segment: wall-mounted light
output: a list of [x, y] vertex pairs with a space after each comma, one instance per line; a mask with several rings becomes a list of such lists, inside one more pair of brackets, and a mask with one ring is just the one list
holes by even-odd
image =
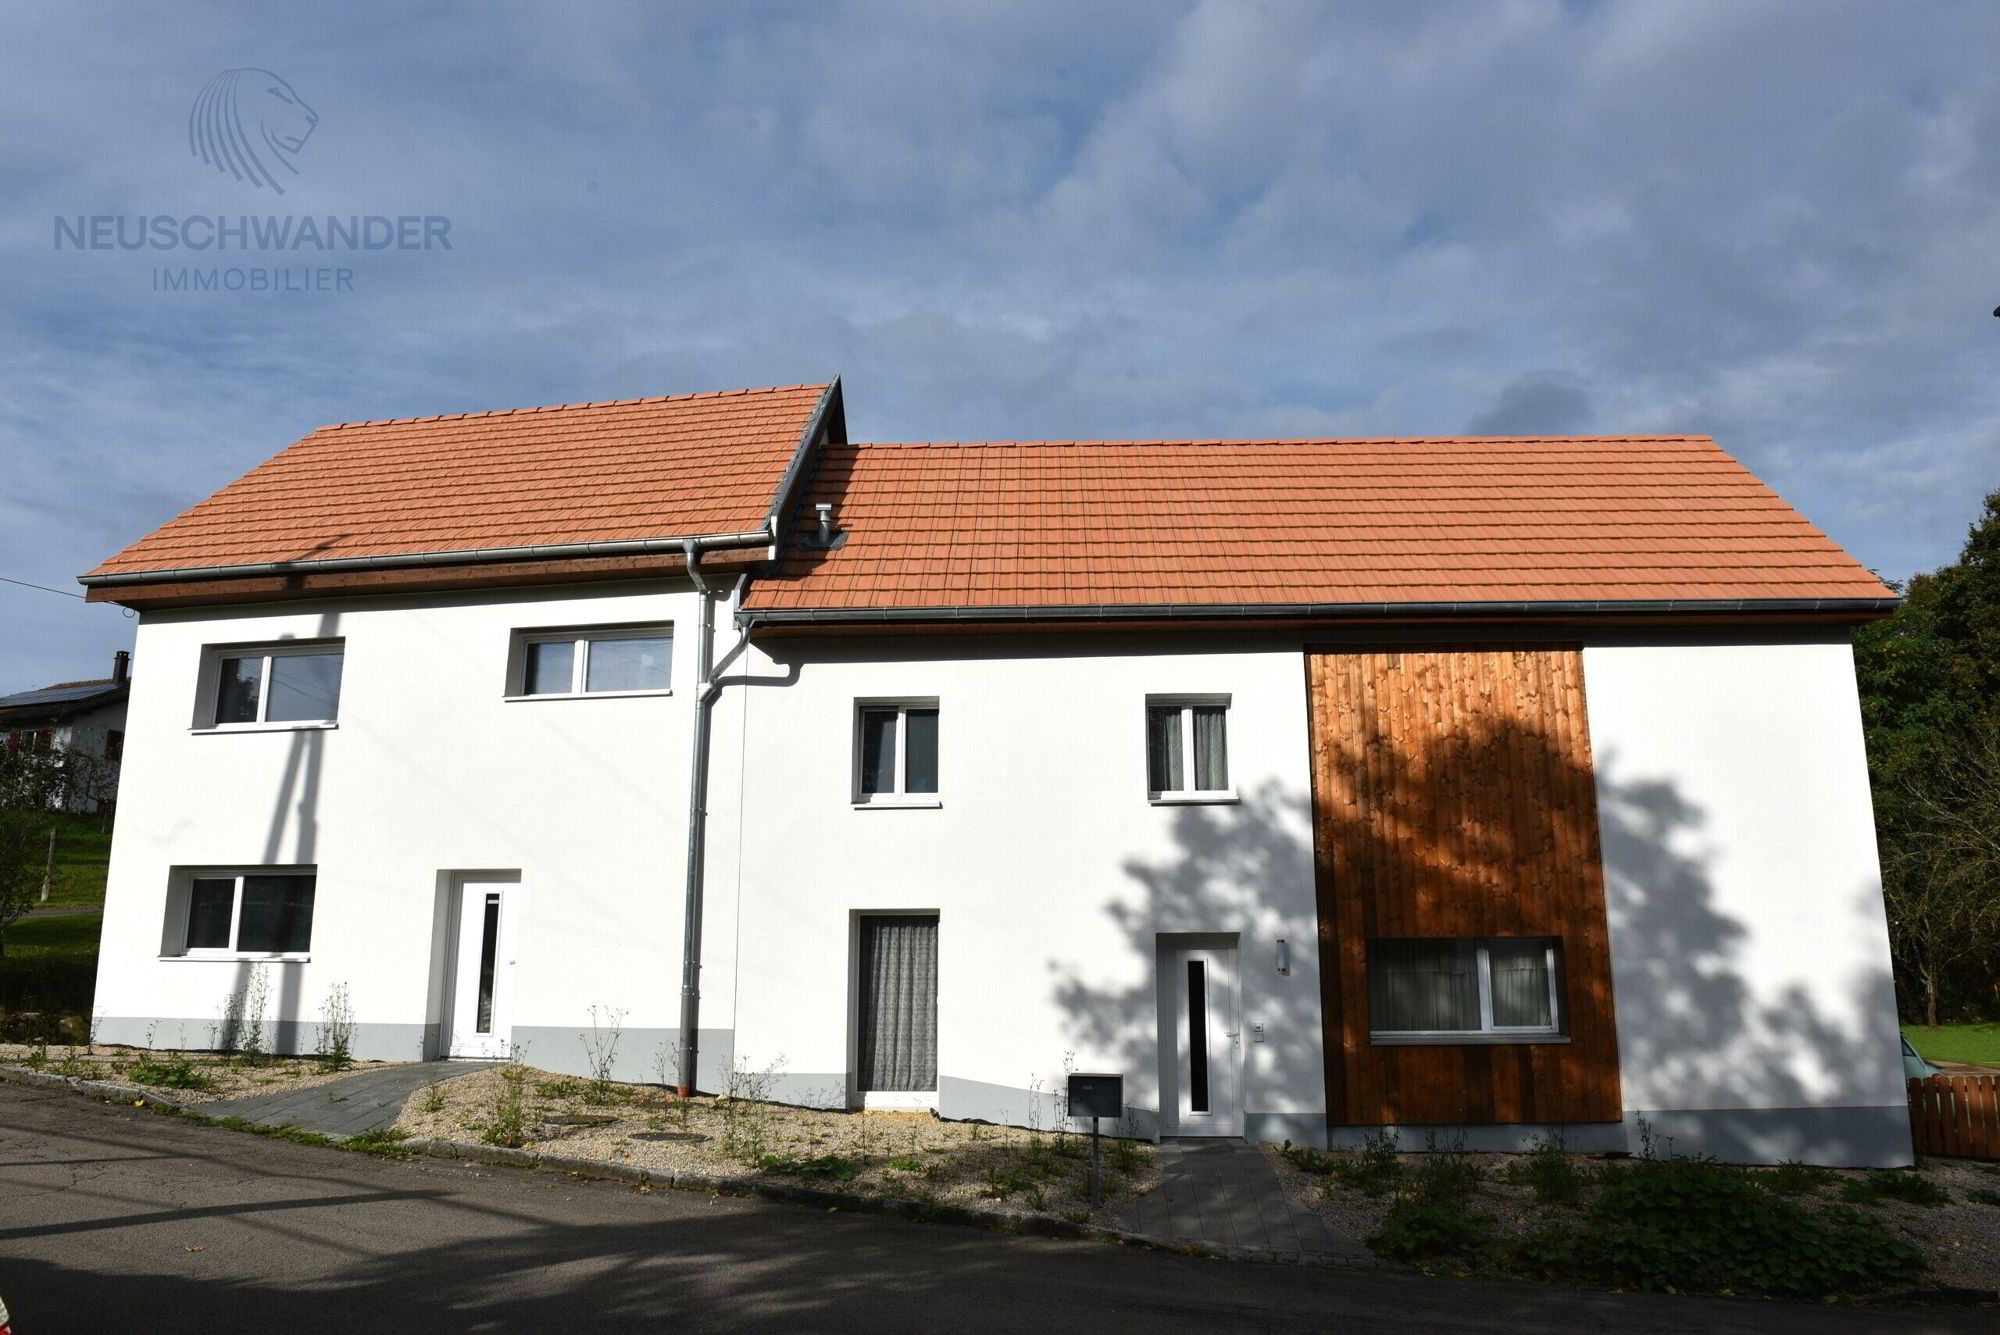
[[1280, 938], [1276, 943], [1276, 956], [1277, 972], [1282, 975], [1290, 975], [1290, 954], [1288, 940]]

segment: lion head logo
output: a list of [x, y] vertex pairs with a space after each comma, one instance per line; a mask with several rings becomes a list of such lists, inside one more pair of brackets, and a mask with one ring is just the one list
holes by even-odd
[[297, 175], [292, 159], [303, 147], [319, 117], [284, 79], [266, 70], [247, 68], [225, 70], [209, 81], [198, 96], [189, 116], [190, 151], [215, 169], [283, 194], [285, 189], [271, 170], [275, 164]]

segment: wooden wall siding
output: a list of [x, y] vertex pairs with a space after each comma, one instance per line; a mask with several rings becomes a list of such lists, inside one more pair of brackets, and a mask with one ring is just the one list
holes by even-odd
[[[1306, 656], [1312, 720], [1315, 839], [1326, 1046], [1329, 1120], [1337, 1126], [1618, 1121], [1622, 1116], [1602, 868], [1580, 652], [1574, 648], [1425, 647], [1311, 651]], [[1530, 936], [1556, 936], [1561, 942], [1568, 1043], [1375, 1046], [1370, 1041], [1365, 951], [1370, 937]]]

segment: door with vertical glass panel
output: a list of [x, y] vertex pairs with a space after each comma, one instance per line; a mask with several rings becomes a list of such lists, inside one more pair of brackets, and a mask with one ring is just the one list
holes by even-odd
[[1242, 1134], [1240, 1001], [1237, 974], [1237, 949], [1232, 945], [1170, 947], [1161, 951], [1162, 1003], [1168, 1008], [1161, 1031], [1173, 1034], [1173, 1066], [1169, 1073], [1173, 1093], [1174, 1133], [1183, 1136], [1237, 1136]]
[[467, 879], [460, 884], [457, 903], [452, 995], [447, 1054], [455, 1058], [507, 1058], [511, 1028], [508, 984], [510, 979], [507, 898], [516, 888], [516, 883]]

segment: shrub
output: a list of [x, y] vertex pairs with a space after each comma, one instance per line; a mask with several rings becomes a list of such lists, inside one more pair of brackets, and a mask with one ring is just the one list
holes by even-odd
[[482, 1129], [481, 1136], [486, 1143], [506, 1148], [521, 1148], [526, 1142], [527, 1104], [525, 1088], [526, 1068], [516, 1059], [500, 1069], [501, 1088], [496, 1097], [492, 1120]]
[[1407, 1189], [1418, 1201], [1429, 1204], [1441, 1204], [1465, 1201], [1476, 1193], [1485, 1176], [1484, 1167], [1463, 1151], [1463, 1137], [1456, 1137], [1448, 1146], [1440, 1147], [1434, 1134], [1428, 1138], [1426, 1151], [1409, 1177]]
[[1104, 1158], [1111, 1172], [1121, 1174], [1135, 1173], [1144, 1163], [1144, 1155], [1137, 1140], [1120, 1138], [1108, 1141], [1104, 1147]]
[[1369, 1134], [1360, 1151], [1333, 1153], [1330, 1174], [1333, 1181], [1372, 1196], [1380, 1196], [1392, 1189], [1401, 1178], [1403, 1169], [1398, 1153], [1398, 1143], [1393, 1133], [1378, 1132]]
[[592, 1004], [588, 1008], [591, 1025], [590, 1034], [579, 1034], [579, 1038], [585, 1048], [590, 1070], [593, 1097], [600, 1103], [610, 1101], [611, 1079], [622, 1034], [622, 1022], [628, 1012], [622, 1009]]
[[316, 1057], [331, 1071], [342, 1071], [352, 1066], [352, 1045], [355, 1023], [349, 992], [346, 983], [336, 983], [330, 989], [323, 1005], [317, 1040]]
[[1005, 1200], [1015, 1193], [1027, 1190], [1033, 1183], [1026, 1169], [1017, 1166], [1002, 1168], [997, 1165], [989, 1165], [986, 1170], [986, 1180], [989, 1195], [997, 1199]]
[[408, 1158], [413, 1157], [410, 1151], [401, 1148], [399, 1142], [409, 1138], [409, 1132], [392, 1127], [384, 1127], [367, 1130], [348, 1137], [342, 1144], [341, 1148], [395, 1158]]
[[1333, 1172], [1337, 1159], [1335, 1155], [1305, 1146], [1295, 1146], [1287, 1139], [1281, 1148], [1281, 1155], [1297, 1170], [1315, 1176], [1327, 1176]]
[[1754, 1180], [1766, 1191], [1780, 1195], [1805, 1195], [1818, 1193], [1820, 1189], [1838, 1180], [1838, 1175], [1831, 1169], [1794, 1161], [1787, 1161], [1776, 1167], [1755, 1173]]
[[1869, 1172], [1865, 1178], [1847, 1182], [1842, 1189], [1842, 1199], [1857, 1203], [1873, 1203], [1885, 1200], [1894, 1200], [1915, 1205], [1940, 1206], [1949, 1203], [1951, 1198], [1948, 1192], [1931, 1181], [1913, 1172], [1906, 1172], [1877, 1170]]
[[1510, 1162], [1496, 1175], [1501, 1181], [1531, 1187], [1538, 1202], [1545, 1204], [1572, 1205], [1580, 1202], [1591, 1179], [1591, 1172], [1578, 1166], [1568, 1153], [1559, 1133], [1536, 1138], [1527, 1157]]
[[921, 1173], [925, 1166], [920, 1159], [910, 1155], [902, 1155], [890, 1159], [887, 1166], [895, 1170], [908, 1173]]
[[1513, 1268], [1519, 1272], [1547, 1279], [1558, 1279], [1576, 1269], [1577, 1236], [1573, 1229], [1566, 1227], [1547, 1227], [1526, 1233], [1515, 1239], [1509, 1250], [1507, 1259]]
[[1378, 1230], [1366, 1240], [1371, 1248], [1382, 1255], [1409, 1262], [1468, 1256], [1481, 1248], [1491, 1234], [1493, 1223], [1489, 1216], [1467, 1209], [1462, 1200], [1426, 1200], [1414, 1195], [1403, 1195], [1392, 1205]]
[[794, 1176], [825, 1181], [850, 1181], [856, 1176], [857, 1170], [853, 1161], [843, 1156], [831, 1154], [808, 1158], [767, 1153], [756, 1159], [756, 1166], [765, 1173]]
[[127, 1075], [136, 1084], [154, 1087], [201, 1091], [214, 1089], [214, 1081], [186, 1057], [174, 1057], [158, 1061], [150, 1056], [134, 1063], [128, 1070]]
[[1923, 1270], [1922, 1253], [1856, 1212], [1842, 1209], [1817, 1217], [1794, 1201], [1765, 1192], [1751, 1174], [1701, 1159], [1648, 1160], [1609, 1174], [1575, 1241], [1572, 1265], [1578, 1275], [1616, 1286], [1661, 1291], [1718, 1291], [1811, 1299], [1865, 1292], [1907, 1283]]
[[1992, 1206], [2000, 1206], [2000, 1190], [1985, 1188], [1975, 1188], [1965, 1193], [1967, 1200], [1977, 1203]]

